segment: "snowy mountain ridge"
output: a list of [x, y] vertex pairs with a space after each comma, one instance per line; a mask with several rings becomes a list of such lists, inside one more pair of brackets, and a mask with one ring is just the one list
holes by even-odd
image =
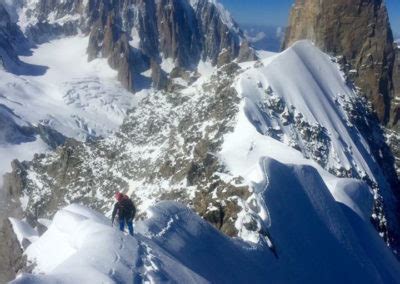
[[[268, 171], [279, 171], [272, 174], [271, 186], [276, 182], [281, 186], [283, 180], [274, 180], [278, 173], [287, 173], [282, 176], [291, 185], [283, 188], [270, 187], [266, 196], [266, 201], [270, 206], [269, 214], [273, 221], [270, 233], [274, 238], [274, 250], [268, 249], [265, 244], [252, 245], [224, 236], [209, 224], [182, 205], [171, 202], [163, 202], [152, 208], [146, 221], [137, 222], [135, 228], [136, 232], [133, 238], [111, 228], [109, 219], [105, 218], [98, 213], [81, 206], [73, 204], [59, 211], [46, 232], [26, 249], [28, 259], [37, 263], [33, 274], [21, 274], [12, 284], [31, 282], [38, 283], [134, 283], [141, 282], [158, 283], [162, 282], [197, 283], [241, 283], [249, 281], [255, 283], [270, 281], [275, 282], [296, 283], [300, 281], [323, 281], [327, 283], [368, 281], [370, 283], [398, 283], [397, 275], [400, 271], [400, 267], [394, 257], [386, 248], [382, 240], [377, 237], [371, 225], [361, 219], [345, 206], [335, 202], [324, 187], [320, 187], [316, 172], [303, 167], [291, 168], [271, 160], [266, 162]], [[14, 226], [19, 234], [29, 236], [31, 229], [14, 220]], [[282, 210], [278, 203], [286, 201], [289, 195], [292, 211]], [[302, 185], [290, 183], [296, 179], [291, 174], [293, 169]], [[320, 245], [317, 250], [314, 245], [316, 241]], [[319, 271], [309, 268], [319, 266]], [[305, 215], [308, 222], [303, 223]], [[290, 217], [291, 223], [285, 222]]]
[[[17, 208], [12, 224], [34, 274], [23, 274], [15, 282], [72, 283], [89, 281], [87, 276], [105, 283], [144, 281], [155, 283], [163, 281], [204, 283], [227, 282], [301, 282], [324, 281], [329, 283], [369, 281], [375, 283], [398, 282], [399, 264], [393, 255], [399, 247], [400, 233], [397, 201], [394, 192], [398, 180], [384, 134], [368, 103], [361, 97], [340, 57], [329, 57], [308, 41], [300, 41], [282, 53], [255, 52], [248, 44], [239, 28], [217, 1], [121, 0], [117, 6], [102, 0], [84, 1], [72, 0], [3, 2], [10, 16], [5, 25], [19, 28], [18, 36], [0, 31], [7, 38], [19, 39], [23, 30], [24, 41], [12, 41], [14, 45], [0, 46], [0, 50], [18, 56], [13, 69], [0, 70], [0, 123], [5, 122], [0, 137], [0, 155], [8, 161], [1, 165], [0, 172], [12, 171], [5, 175], [1, 210]], [[104, 215], [109, 216], [115, 191], [125, 192], [134, 199], [138, 209], [138, 220], [136, 237], [130, 238], [113, 230]], [[31, 44], [32, 50], [16, 48], [19, 44]], [[190, 209], [178, 204], [161, 200], [173, 200], [187, 205]], [[120, 252], [122, 243], [132, 253]], [[215, 263], [216, 270], [201, 263]], [[64, 252], [54, 256], [55, 246]], [[90, 271], [89, 275], [82, 274], [82, 267]], [[40, 229], [49, 227], [42, 237]]]
[[[113, 192], [119, 190], [132, 194], [142, 213], [161, 199], [173, 199], [188, 203], [203, 217], [228, 235], [241, 237], [252, 242], [259, 242], [261, 234], [269, 223], [267, 211], [261, 194], [267, 186], [263, 162], [267, 156], [286, 164], [309, 165], [320, 173], [324, 184], [338, 200], [345, 203], [352, 199], [344, 194], [347, 190], [366, 191], [369, 184], [374, 190], [374, 216], [377, 228], [388, 242], [394, 237], [398, 225], [395, 214], [395, 202], [385, 176], [371, 155], [371, 150], [356, 127], [352, 124], [350, 114], [359, 97], [347, 84], [337, 65], [329, 57], [307, 42], [299, 42], [284, 53], [255, 62], [226, 65], [210, 75], [205, 75], [192, 85], [175, 92], [158, 92], [147, 95], [128, 116], [117, 133], [103, 140], [85, 144], [69, 142], [55, 153], [37, 156], [32, 162], [13, 166], [19, 171], [23, 189], [17, 189], [10, 185], [10, 191], [19, 190], [28, 199], [26, 211], [30, 218], [49, 217], [58, 209], [51, 204], [66, 204], [80, 201], [105, 212], [110, 209]], [[364, 211], [356, 206], [349, 206], [358, 212]], [[336, 103], [344, 99], [346, 103]], [[380, 204], [383, 195], [385, 202]]]

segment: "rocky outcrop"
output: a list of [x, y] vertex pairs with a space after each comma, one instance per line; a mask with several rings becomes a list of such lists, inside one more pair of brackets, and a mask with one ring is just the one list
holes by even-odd
[[18, 65], [20, 64], [20, 60], [18, 59], [17, 44], [23, 44], [22, 39], [23, 37], [18, 27], [12, 20], [7, 10], [4, 5], [0, 3], [0, 68], [6, 70], [10, 72], [18, 72]]
[[154, 61], [152, 61], [151, 64], [151, 74], [154, 88], [161, 90], [166, 88], [168, 85], [168, 76], [164, 70]]
[[297, 0], [291, 12], [289, 25], [284, 44], [284, 48], [288, 47], [298, 40], [303, 39], [310, 39], [323, 50], [336, 55], [344, 55], [344, 60], [352, 66], [355, 81], [372, 103], [381, 122], [388, 123], [393, 113], [391, 109], [393, 98], [393, 86], [392, 73], [394, 60], [393, 39], [388, 17], [387, 9], [382, 0], [351, 1], [345, 0]]
[[118, 28], [118, 24], [114, 14], [110, 14], [106, 11], [100, 9], [100, 13], [103, 14], [95, 23], [90, 33], [90, 37], [88, 49], [89, 60], [92, 60], [98, 57], [103, 57], [108, 58], [109, 63], [112, 68], [118, 70], [118, 78], [127, 89], [134, 90], [133, 81], [134, 83], [135, 66], [133, 60], [132, 53], [127, 35]]
[[[236, 116], [240, 100], [236, 91], [232, 86], [233, 80], [241, 69], [237, 64], [232, 63], [222, 67], [219, 73], [197, 90], [189, 94], [177, 91], [162, 91], [151, 94], [138, 105], [136, 109], [131, 111], [116, 136], [86, 143], [69, 140], [54, 152], [43, 155], [36, 155], [33, 161], [15, 165], [13, 172], [6, 177], [9, 191], [22, 193], [30, 197], [24, 214], [30, 220], [43, 217], [48, 218], [62, 206], [71, 202], [83, 203], [106, 213], [112, 205], [112, 196], [116, 190], [127, 192], [131, 191], [139, 209], [149, 200], [177, 200], [190, 205], [202, 216], [219, 229], [230, 236], [237, 236], [235, 225], [239, 212], [243, 210], [241, 204], [252, 193], [239, 177], [228, 182], [217, 174], [227, 172], [214, 153], [218, 153], [223, 142], [223, 135], [232, 130], [231, 125]], [[183, 69], [176, 68], [171, 74], [186, 76]], [[128, 180], [141, 180], [139, 185], [131, 184]], [[39, 179], [43, 187], [38, 186]]]
[[[393, 70], [393, 75], [394, 99], [392, 102], [392, 109], [390, 125], [394, 128], [396, 129], [397, 133], [400, 133], [400, 48], [396, 43], [395, 45], [395, 58]], [[400, 161], [399, 163], [399, 169], [400, 167]]]
[[202, 41], [203, 41], [199, 23], [197, 20], [194, 9], [190, 5], [189, 1], [162, 0], [157, 2], [157, 13], [156, 17], [157, 21], [158, 32], [160, 40], [160, 44], [159, 48], [165, 58], [173, 58], [177, 64], [177, 66], [189, 68], [194, 64], [199, 61], [202, 49]]
[[49, 126], [44, 124], [39, 124], [38, 126], [34, 128], [35, 132], [39, 135], [42, 140], [54, 150], [59, 146], [63, 145], [66, 141], [66, 137], [62, 134]]
[[25, 188], [26, 184], [25, 179], [26, 181], [26, 174], [25, 167], [22, 163], [17, 160], [14, 160], [11, 164], [12, 168], [11, 172], [4, 175], [4, 181], [3, 188], [8, 198], [12, 199], [17, 200], [21, 197], [23, 193], [23, 189]]
[[[160, 65], [163, 60], [167, 58], [172, 59], [175, 66], [190, 70], [195, 70], [200, 60], [209, 60], [216, 65], [223, 50], [223, 56], [231, 61], [240, 56], [241, 61], [254, 59], [256, 55], [245, 40], [242, 32], [221, 5], [212, 1], [204, 0], [195, 1], [183, 0], [163, 0], [159, 1], [129, 0], [114, 1], [106, 0], [94, 0], [90, 1], [74, 0], [63, 1], [57, 0], [41, 0], [25, 13], [34, 24], [25, 28], [27, 35], [32, 39], [40, 42], [42, 38], [46, 38], [50, 36], [69, 35], [82, 31], [89, 34], [90, 38], [88, 49], [89, 60], [100, 57], [107, 58], [111, 67], [117, 70], [119, 79], [127, 89], [135, 91], [141, 88], [134, 83], [143, 79], [140, 74], [149, 69], [158, 71], [154, 64]], [[156, 79], [155, 86], [165, 87], [165, 79], [158, 76], [152, 76], [151, 80]], [[156, 71], [155, 75], [161, 74]]]
[[204, 61], [209, 57], [214, 65], [215, 65], [221, 52], [225, 50], [229, 50], [229, 54], [232, 59], [237, 58], [241, 47], [241, 43], [244, 39], [244, 35], [237, 25], [220, 4], [210, 1], [199, 0], [197, 1], [192, 1], [201, 34], [202, 50], [203, 50], [202, 57]]
[[13, 279], [14, 279], [17, 273], [26, 268], [26, 260], [23, 256], [23, 252], [19, 242], [14, 232], [11, 224], [8, 218], [10, 216], [18, 218], [23, 218], [23, 213], [20, 204], [20, 198], [23, 194], [23, 189], [25, 185], [25, 181], [26, 177], [25, 173], [25, 169], [22, 164], [17, 161], [13, 161], [12, 166], [13, 172], [6, 175], [3, 184], [4, 188], [0, 188], [0, 283], [7, 283]]
[[25, 125], [17, 123], [19, 117], [15, 115], [12, 110], [8, 108], [2, 104], [0, 104], [0, 145], [9, 144], [7, 143], [13, 144], [17, 144], [27, 142], [31, 142], [37, 139], [35, 137], [35, 132], [33, 128], [28, 125]]
[[16, 274], [22, 270], [26, 267], [26, 257], [23, 256], [23, 252], [21, 248], [17, 238], [14, 233], [12, 226], [7, 218], [4, 222], [0, 223], [0, 283], [7, 283], [15, 278]]

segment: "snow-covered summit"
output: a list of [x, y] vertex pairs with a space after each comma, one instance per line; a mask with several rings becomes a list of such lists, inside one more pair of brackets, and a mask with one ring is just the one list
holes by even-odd
[[[245, 111], [249, 119], [260, 133], [278, 138], [301, 150], [306, 156], [313, 157], [327, 169], [331, 171], [343, 169], [355, 177], [363, 177], [367, 175], [375, 181], [375, 175], [379, 172], [373, 159], [368, 144], [351, 123], [346, 108], [346, 103], [356, 99], [357, 95], [347, 84], [343, 75], [332, 62], [331, 58], [322, 52], [308, 41], [300, 41], [285, 51], [273, 57], [262, 60], [259, 66], [249, 68], [238, 77], [236, 88], [245, 103]], [[305, 131], [317, 130], [310, 142], [317, 144], [324, 141], [327, 145], [320, 145], [319, 149], [307, 149], [308, 145], [304, 145], [307, 139]], [[317, 153], [318, 150], [326, 153]], [[307, 124], [311, 129], [306, 129]]]
[[198, 9], [199, 5], [200, 4], [204, 4], [205, 2], [215, 6], [218, 12], [220, 18], [223, 23], [224, 24], [231, 30], [236, 31], [234, 32], [239, 33], [239, 28], [237, 24], [232, 17], [228, 10], [217, 0], [190, 0], [190, 3], [192, 7], [196, 10]]

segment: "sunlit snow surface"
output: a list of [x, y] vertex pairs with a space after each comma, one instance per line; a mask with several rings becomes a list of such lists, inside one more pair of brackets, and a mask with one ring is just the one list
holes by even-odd
[[[264, 132], [267, 128], [276, 126], [282, 129], [286, 138], [290, 135], [292, 130], [289, 126], [279, 125], [279, 121], [274, 117], [261, 114], [259, 106], [270, 96], [276, 96], [282, 98], [287, 108], [292, 109], [295, 114], [299, 114], [311, 125], [319, 124], [326, 129], [331, 142], [330, 156], [327, 167], [334, 168], [339, 164], [347, 169], [354, 167], [358, 170], [361, 176], [367, 174], [371, 178], [375, 179], [376, 171], [376, 164], [371, 155], [368, 145], [356, 129], [351, 127], [341, 101], [342, 96], [350, 98], [356, 95], [346, 84], [336, 65], [332, 63], [328, 56], [306, 41], [300, 41], [289, 49], [273, 57], [269, 57], [262, 61], [263, 65], [257, 68], [251, 67], [239, 76], [236, 86], [237, 91], [243, 99], [243, 110], [250, 123], [254, 125], [253, 129], [257, 128], [258, 132]], [[268, 87], [272, 89], [273, 94], [269, 95], [264, 92]]]
[[[253, 196], [248, 200], [249, 205], [244, 204], [236, 226], [241, 237], [251, 241], [258, 241], [258, 234], [247, 231], [243, 224], [250, 214], [259, 215], [267, 227], [274, 222], [268, 215], [268, 206], [263, 206], [263, 195], [270, 185], [264, 169], [264, 160], [268, 158], [275, 159], [285, 164], [308, 165], [318, 171], [326, 186], [337, 200], [352, 208], [361, 218], [368, 220], [371, 215], [368, 211], [368, 205], [355, 203], [354, 200], [370, 202], [370, 190], [366, 184], [354, 179], [337, 178], [326, 170], [341, 167], [354, 170], [360, 177], [367, 176], [379, 184], [388, 206], [391, 206], [391, 196], [383, 174], [371, 154], [368, 146], [361, 134], [350, 123], [344, 108], [343, 98], [351, 99], [357, 96], [347, 85], [337, 65], [331, 62], [331, 58], [307, 41], [301, 41], [280, 54], [261, 53], [265, 58], [261, 60], [261, 64], [247, 63], [241, 65], [245, 70], [236, 80], [235, 87], [242, 99], [234, 131], [225, 135], [219, 157], [233, 176], [242, 176], [254, 190]], [[262, 106], [272, 97], [278, 98], [285, 102], [286, 108], [294, 112], [294, 116], [301, 114], [302, 119], [313, 125], [317, 124], [325, 128], [330, 141], [329, 156], [325, 170], [313, 159], [306, 158], [303, 153], [289, 146], [291, 140], [299, 134], [291, 125], [284, 125], [281, 118]], [[280, 140], [269, 136], [268, 131], [271, 127], [281, 132]], [[258, 203], [261, 209], [252, 209], [252, 202]], [[270, 95], [265, 91], [271, 89]]]
[[[284, 53], [277, 55], [268, 54], [257, 67], [254, 62], [241, 65], [246, 69], [234, 82], [241, 100], [232, 131], [226, 134], [218, 156], [226, 168], [228, 177], [241, 176], [251, 188], [252, 194], [244, 203], [236, 224], [241, 240], [227, 238], [184, 206], [170, 202], [163, 202], [148, 212], [149, 219], [136, 223], [136, 234], [133, 238], [120, 233], [110, 226], [110, 221], [97, 213], [77, 205], [71, 205], [57, 213], [47, 232], [39, 239], [32, 238], [33, 232], [15, 221], [14, 227], [20, 239], [26, 231], [33, 243], [26, 251], [29, 260], [37, 263], [32, 275], [22, 274], [14, 283], [189, 283], [400, 283], [400, 268], [398, 262], [371, 225], [372, 195], [366, 184], [358, 180], [337, 178], [316, 163], [288, 145], [285, 135], [290, 136], [292, 130], [284, 125], [278, 125], [280, 120], [261, 112], [259, 106], [266, 96], [265, 89], [269, 86], [273, 89], [274, 95], [284, 99], [287, 105], [292, 105], [310, 123], [318, 123], [325, 127], [331, 140], [331, 166], [352, 167], [380, 183], [382, 176], [371, 156], [365, 142], [356, 129], [350, 126], [340, 103], [341, 97], [356, 96], [347, 86], [337, 67], [329, 57], [307, 42], [300, 42]], [[264, 130], [272, 125], [282, 129], [283, 141], [268, 136]], [[244, 221], [255, 216], [261, 233], [245, 229]], [[144, 204], [152, 191], [138, 192]], [[208, 75], [212, 70], [203, 66], [203, 72]], [[273, 251], [266, 244], [269, 240], [273, 245]], [[134, 185], [140, 185], [140, 181], [129, 181]], [[154, 156], [164, 149], [155, 150]], [[187, 92], [196, 90], [188, 87]], [[146, 155], [148, 149], [141, 149]]]
[[[159, 283], [163, 282], [178, 283], [284, 283], [400, 283], [398, 276], [400, 271], [398, 263], [371, 226], [362, 220], [350, 209], [334, 201], [316, 171], [310, 167], [285, 166], [273, 160], [264, 160], [266, 171], [272, 176], [270, 189], [265, 195], [265, 200], [270, 206], [270, 213], [275, 221], [270, 231], [276, 250], [276, 256], [266, 246], [252, 245], [226, 237], [183, 205], [171, 202], [163, 202], [150, 209], [149, 220], [136, 222], [134, 238], [111, 227], [110, 220], [87, 208], [73, 204], [59, 211], [45, 234], [28, 247], [26, 254], [29, 260], [37, 263], [32, 274], [20, 274], [13, 283]], [[30, 230], [14, 227], [19, 235]]]

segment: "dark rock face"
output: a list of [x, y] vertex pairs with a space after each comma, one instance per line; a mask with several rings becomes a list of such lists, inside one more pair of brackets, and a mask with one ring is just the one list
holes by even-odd
[[168, 76], [165, 71], [164, 72], [161, 68], [156, 62], [152, 61], [151, 64], [151, 69], [152, 73], [151, 74], [154, 88], [159, 89], [159, 90], [164, 89], [168, 86]]
[[39, 124], [36, 128], [35, 126], [35, 132], [40, 135], [41, 139], [54, 150], [59, 146], [63, 145], [66, 141], [66, 137], [57, 131], [48, 126], [43, 124]]
[[4, 182], [4, 189], [0, 190], [0, 283], [7, 283], [15, 278], [16, 274], [27, 267], [25, 257], [23, 257], [23, 252], [18, 241], [8, 217], [9, 216], [19, 218], [23, 218], [23, 213], [19, 203], [19, 199], [23, 191], [25, 175], [25, 168], [23, 168], [22, 164], [17, 161], [13, 161], [12, 166], [13, 173], [8, 173], [7, 182]]
[[200, 56], [202, 45], [199, 27], [194, 10], [187, 1], [165, 0], [160, 0], [157, 6], [157, 23], [160, 40], [160, 50], [164, 55], [166, 57], [175, 59], [178, 65], [178, 66], [190, 68], [192, 64], [200, 60]]
[[203, 47], [202, 59], [210, 58], [215, 66], [222, 50], [227, 49], [232, 59], [237, 57], [241, 46], [240, 42], [244, 37], [243, 33], [232, 19], [224, 19], [219, 10], [220, 7], [213, 4], [208, 1], [198, 1], [195, 6], [197, 19], [202, 37], [201, 39]]
[[0, 145], [9, 144], [7, 143], [16, 144], [27, 142], [31, 142], [36, 140], [35, 136], [35, 132], [33, 128], [26, 126], [22, 126], [15, 122], [16, 117], [12, 110], [1, 104], [0, 105]]
[[118, 78], [127, 89], [134, 90], [133, 81], [134, 81], [133, 76], [135, 72], [133, 58], [126, 35], [116, 29], [113, 17], [108, 17], [104, 26], [100, 21], [95, 24], [90, 35], [89, 47], [88, 48], [89, 60], [99, 57], [107, 57], [109, 63], [112, 68], [118, 70]]
[[392, 32], [390, 28], [387, 10], [382, 0], [368, 0], [362, 1], [340, 0], [331, 1], [327, 0], [297, 0], [292, 10], [284, 44], [285, 49], [299, 39], [309, 39], [325, 51], [339, 55], [343, 55], [345, 59], [355, 70], [355, 81], [372, 103], [382, 123], [388, 123], [391, 115], [391, 106], [393, 86], [392, 75], [394, 56]]
[[[90, 35], [88, 50], [89, 60], [100, 57], [107, 58], [111, 67], [118, 70], [119, 79], [127, 89], [134, 91], [141, 89], [135, 84], [141, 73], [149, 69], [157, 70], [153, 64], [160, 64], [164, 58], [171, 58], [176, 66], [189, 70], [194, 70], [201, 59], [210, 61], [216, 65], [222, 50], [230, 62], [239, 56], [242, 61], [256, 58], [254, 52], [244, 40], [243, 33], [223, 9], [221, 5], [205, 0], [200, 0], [193, 4], [187, 0], [163, 0], [159, 1], [151, 0], [91, 0], [86, 3], [81, 0], [40, 0], [35, 8], [27, 12], [32, 18], [37, 19], [38, 23], [27, 28], [26, 34], [32, 39], [39, 42], [51, 36], [67, 35], [76, 34], [81, 31]], [[165, 80], [159, 77], [157, 71], [152, 79], [156, 79], [155, 86], [165, 87]], [[241, 47], [245, 50], [240, 53]]]
[[14, 160], [11, 165], [12, 165], [12, 172], [10, 173], [5, 174], [3, 187], [7, 196], [13, 199], [17, 199], [22, 196], [23, 190], [26, 185], [25, 183], [26, 173], [25, 168], [23, 164], [17, 160]]
[[257, 57], [254, 52], [252, 48], [248, 42], [246, 41], [242, 43], [238, 56], [238, 62], [253, 61], [257, 60]]
[[389, 144], [395, 158], [396, 169], [397, 171], [397, 176], [400, 177], [400, 49], [396, 43], [395, 50], [396, 53], [393, 71], [394, 100], [392, 102], [392, 108], [391, 119], [390, 123], [391, 129], [386, 129], [387, 135], [387, 140]]
[[17, 239], [13, 231], [12, 226], [9, 220], [4, 220], [4, 222], [0, 223], [0, 283], [6, 283], [14, 279], [17, 273], [26, 267], [26, 260], [23, 256], [23, 252]]
[[18, 65], [21, 61], [18, 59], [17, 44], [21, 42], [23, 37], [19, 30], [18, 26], [12, 22], [11, 18], [8, 12], [2, 4], [0, 4], [0, 68], [4, 69], [8, 71], [13, 72], [17, 71]]
[[[400, 131], [400, 47], [395, 44], [395, 58], [393, 70], [393, 75], [394, 99], [392, 102], [392, 109], [390, 125], [395, 129], [396, 129], [398, 134]], [[399, 162], [399, 169], [400, 167], [400, 160]]]

